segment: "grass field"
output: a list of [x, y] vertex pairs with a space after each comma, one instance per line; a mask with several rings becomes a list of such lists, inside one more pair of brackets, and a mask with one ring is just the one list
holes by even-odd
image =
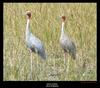
[[[96, 40], [96, 28], [97, 30], [96, 22], [97, 18], [96, 11], [96, 4], [94, 3], [61, 3], [63, 4], [57, 3], [8, 3], [4, 3], [3, 24], [4, 45], [3, 50], [4, 54], [3, 67], [3, 79], [4, 81], [13, 80], [17, 81], [19, 80], [23, 81], [23, 80], [27, 81], [30, 80], [30, 55], [25, 43], [25, 37], [26, 17], [22, 15], [28, 10], [32, 11], [31, 25], [31, 29], [32, 33], [36, 36], [44, 43], [45, 49], [48, 55], [48, 56], [47, 60], [43, 60], [38, 57], [38, 55], [33, 53], [32, 57], [33, 59], [33, 67], [32, 80], [39, 81], [43, 80], [44, 81], [51, 81], [56, 80], [56, 81], [60, 80], [61, 81], [65, 80], [70, 81], [78, 81], [83, 80], [88, 81], [97, 80], [96, 69]], [[77, 48], [77, 58], [75, 61], [68, 55], [69, 62], [69, 70], [68, 72], [64, 71], [64, 62], [63, 51], [61, 47], [60, 46], [59, 41], [61, 29], [61, 21], [60, 16], [64, 13], [67, 18], [65, 26], [65, 31], [72, 39], [74, 41]]]

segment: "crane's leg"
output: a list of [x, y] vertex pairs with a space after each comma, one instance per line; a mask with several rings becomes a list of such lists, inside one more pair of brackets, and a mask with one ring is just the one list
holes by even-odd
[[[67, 53], [65, 51], [64, 54], [64, 63], [65, 69], [64, 67], [65, 73], [65, 81], [67, 76], [68, 78], [69, 66], [69, 58], [65, 58], [67, 57]], [[66, 75], [66, 73], [67, 73], [67, 74]]]
[[66, 66], [67, 68], [66, 63], [67, 63], [66, 60], [66, 52], [64, 52], [64, 67], [65, 77], [64, 77], [66, 81]]
[[67, 58], [67, 71], [66, 69], [67, 75], [67, 80], [68, 78], [69, 73], [68, 75], [69, 72], [69, 58]]
[[31, 65], [30, 68], [31, 66], [30, 73], [30, 80], [32, 80], [32, 63], [33, 65], [32, 60], [32, 51], [30, 49], [30, 59], [31, 63], [29, 64]]
[[67, 56], [66, 52], [64, 52], [64, 69], [66, 73], [66, 70], [67, 66], [66, 63], [67, 63], [66, 58], [67, 60], [66, 56]]

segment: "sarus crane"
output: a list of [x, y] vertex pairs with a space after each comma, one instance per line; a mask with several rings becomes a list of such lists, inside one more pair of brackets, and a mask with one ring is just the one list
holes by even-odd
[[76, 57], [76, 47], [74, 43], [70, 37], [69, 37], [67, 33], [64, 32], [65, 27], [64, 29], [66, 17], [63, 15], [61, 17], [62, 22], [61, 33], [60, 40], [60, 44], [61, 46], [64, 51], [64, 58], [65, 70], [66, 68], [66, 58], [67, 60], [67, 73], [69, 69], [69, 59], [66, 57], [67, 55], [68, 52], [75, 61]]
[[47, 55], [46, 55], [43, 43], [34, 35], [31, 33], [30, 28], [30, 23], [31, 15], [31, 11], [27, 11], [25, 14], [27, 18], [26, 31], [26, 44], [30, 52], [31, 56], [31, 79], [32, 77], [32, 52], [36, 53], [41, 57], [39, 58], [46, 59], [47, 57]]

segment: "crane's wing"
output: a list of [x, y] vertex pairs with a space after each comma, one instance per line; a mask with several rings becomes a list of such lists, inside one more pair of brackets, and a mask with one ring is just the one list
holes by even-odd
[[71, 41], [71, 43], [70, 47], [69, 52], [74, 59], [76, 59], [76, 47], [73, 41]]
[[63, 35], [63, 37], [61, 41], [61, 44], [62, 48], [70, 54], [71, 54], [71, 55], [75, 60], [76, 56], [76, 47], [74, 43], [70, 38], [71, 37], [69, 37], [65, 35]]
[[30, 35], [31, 48], [34, 48], [35, 52], [39, 54], [43, 59], [46, 59], [46, 55], [44, 47], [42, 42], [36, 37], [32, 35], [32, 32]]

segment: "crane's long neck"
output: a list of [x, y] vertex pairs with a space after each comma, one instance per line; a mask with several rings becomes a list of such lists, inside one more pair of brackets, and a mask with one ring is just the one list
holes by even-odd
[[30, 19], [27, 19], [26, 30], [26, 38], [29, 36], [30, 32]]
[[66, 23], [62, 22], [61, 34], [62, 36], [64, 33], [64, 24]]

